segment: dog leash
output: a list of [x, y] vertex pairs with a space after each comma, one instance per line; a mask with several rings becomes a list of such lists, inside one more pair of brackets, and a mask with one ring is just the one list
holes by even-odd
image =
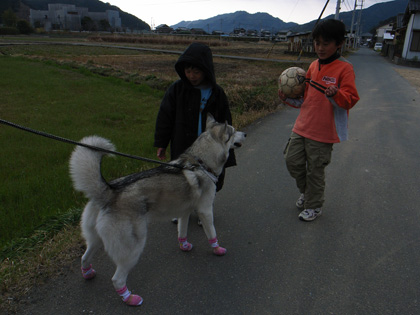
[[38, 135], [51, 139], [63, 142], [88, 148], [97, 151], [105, 152], [105, 153], [117, 155], [129, 158], [143, 161], [152, 163], [156, 163], [161, 165], [173, 167], [181, 169], [187, 169], [180, 165], [176, 164], [172, 164], [151, 159], [123, 153], [109, 150], [94, 146], [82, 143], [61, 137], [50, 134], [40, 131], [25, 127], [11, 122], [1, 119], [0, 118], [0, 123], [25, 131]]

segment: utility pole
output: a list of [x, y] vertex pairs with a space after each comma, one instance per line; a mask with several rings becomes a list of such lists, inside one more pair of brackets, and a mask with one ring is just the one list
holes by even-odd
[[363, 0], [361, 0], [361, 5], [358, 18], [357, 26], [356, 31], [356, 35], [357, 41], [358, 43], [359, 39], [361, 29], [360, 25], [361, 21], [361, 17], [363, 6]]
[[341, 0], [337, 0], [336, 10], [335, 15], [335, 19], [338, 20], [339, 20], [339, 14], [340, 10]]
[[353, 31], [354, 19], [356, 11], [357, 4], [357, 0], [355, 0], [354, 7], [352, 15], [352, 18], [350, 32], [350, 36], [352, 37], [353, 41], [352, 45], [350, 46], [354, 48], [355, 36], [353, 36]]

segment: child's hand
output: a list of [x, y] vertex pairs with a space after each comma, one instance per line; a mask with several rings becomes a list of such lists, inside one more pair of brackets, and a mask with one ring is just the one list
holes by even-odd
[[338, 87], [334, 85], [333, 86], [329, 86], [325, 91], [325, 93], [328, 97], [332, 97], [333, 96], [337, 93], [338, 89]]
[[161, 160], [165, 160], [166, 158], [166, 149], [164, 148], [158, 148], [157, 153], [157, 157]]
[[279, 89], [278, 92], [279, 99], [284, 102], [287, 98], [285, 94]]

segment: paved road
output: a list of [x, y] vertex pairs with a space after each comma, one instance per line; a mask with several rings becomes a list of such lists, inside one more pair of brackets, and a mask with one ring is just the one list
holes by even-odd
[[350, 141], [334, 146], [333, 161], [327, 170], [326, 200], [323, 216], [311, 223], [300, 222], [294, 203], [299, 194], [284, 165], [282, 151], [298, 112], [293, 109], [284, 109], [248, 127], [248, 138], [244, 147], [236, 152], [239, 166], [228, 170], [224, 189], [217, 196], [215, 207], [215, 221], [220, 241], [229, 251], [225, 257], [214, 257], [209, 250], [203, 231], [191, 221], [189, 239], [196, 246], [191, 253], [179, 252], [176, 242], [176, 227], [170, 222], [153, 223], [150, 227], [149, 239], [142, 258], [129, 276], [128, 287], [144, 297], [144, 304], [139, 308], [129, 308], [122, 304], [112, 288], [111, 279], [114, 268], [105, 254], [98, 255], [95, 265], [99, 276], [88, 283], [80, 277], [79, 261], [75, 261], [66, 273], [28, 294], [28, 305], [21, 308], [20, 314], [287, 314], [420, 314], [420, 193], [419, 144], [420, 94], [394, 71], [395, 66], [369, 49], [361, 49], [349, 58], [355, 67], [361, 100], [350, 113]]

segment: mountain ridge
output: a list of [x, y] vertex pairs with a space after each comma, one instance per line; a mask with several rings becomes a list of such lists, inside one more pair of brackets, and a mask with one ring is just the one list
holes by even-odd
[[[271, 16], [269, 13], [261, 12], [251, 14], [242, 10], [231, 13], [225, 13], [210, 18], [193, 21], [182, 21], [170, 27], [175, 29], [179, 27], [194, 28], [200, 28], [209, 33], [215, 30], [222, 31], [226, 33], [230, 33], [236, 28], [243, 28], [247, 30], [266, 30], [273, 32], [284, 30], [289, 30], [295, 32], [300, 32], [311, 31], [316, 22], [316, 19], [304, 24], [300, 24], [293, 22], [285, 22], [278, 18]], [[148, 31], [152, 28], [148, 24], [130, 13], [123, 11], [118, 7], [107, 2], [105, 3], [99, 0], [1, 0], [0, 5], [0, 23], [4, 11], [10, 8], [17, 12], [21, 3], [29, 8], [37, 10], [47, 10], [49, 3], [56, 3], [73, 4], [79, 7], [86, 7], [92, 12], [102, 12], [108, 10], [115, 10], [119, 11], [123, 27], [135, 30], [141, 30]], [[378, 3], [362, 10], [361, 23], [362, 26], [361, 33], [368, 32], [373, 28], [378, 26], [379, 23], [404, 12], [408, 4], [408, 0], [394, 0], [394, 1]], [[352, 11], [340, 12], [340, 18], [349, 30], [352, 18]], [[356, 11], [355, 22], [356, 22], [360, 9]], [[330, 15], [322, 19], [334, 18], [334, 15]]]
[[[252, 14], [242, 11], [235, 11], [237, 12], [221, 14], [210, 18], [193, 21], [183, 21], [170, 26], [175, 29], [179, 27], [194, 28], [200, 28], [209, 33], [216, 30], [228, 33], [232, 32], [236, 28], [243, 28], [247, 30], [266, 30], [274, 32], [284, 30], [290, 30], [296, 32], [300, 32], [311, 31], [317, 20], [314, 20], [304, 24], [300, 24], [292, 22], [285, 22], [278, 18], [274, 17], [267, 13], [260, 12]], [[367, 8], [362, 9], [361, 22], [361, 33], [368, 32], [375, 27], [381, 22], [400, 13], [404, 13], [409, 0], [394, 0], [396, 1], [384, 2], [375, 4]], [[353, 12], [351, 10], [346, 12], [340, 12], [339, 19], [343, 21], [347, 28], [350, 29]], [[360, 10], [358, 8], [355, 15], [354, 23], [356, 23]], [[323, 19], [334, 18], [334, 14], [321, 18]]]

